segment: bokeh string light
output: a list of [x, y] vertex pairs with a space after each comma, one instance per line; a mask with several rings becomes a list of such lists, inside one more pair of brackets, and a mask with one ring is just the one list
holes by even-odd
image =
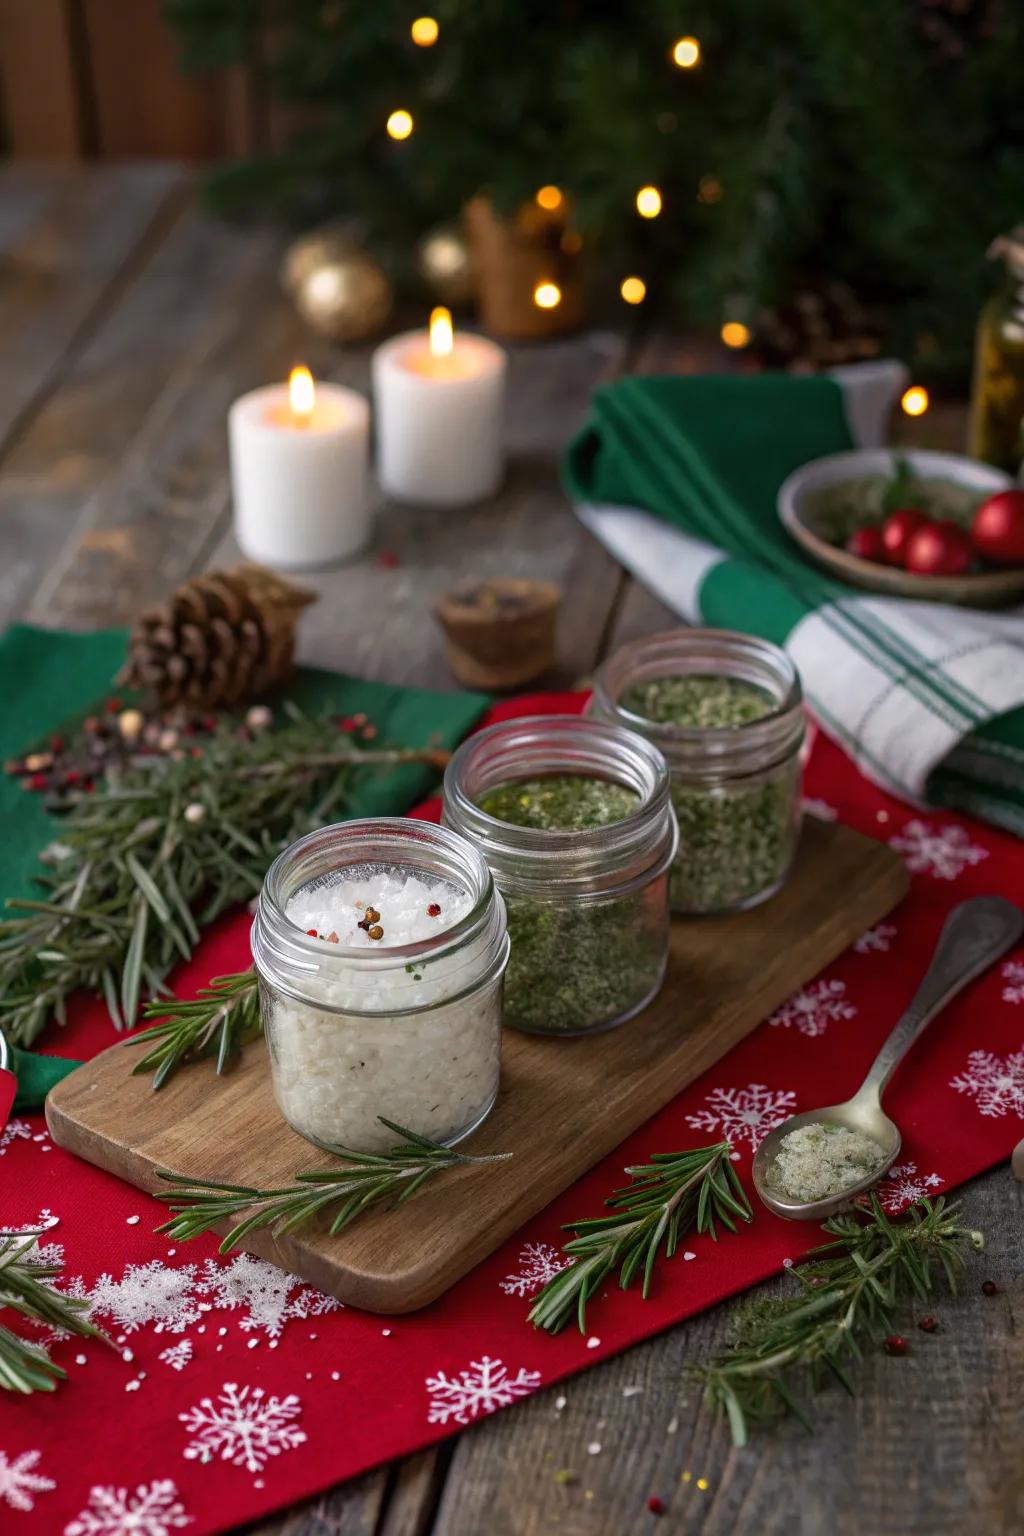
[[534, 290], [533, 297], [534, 304], [539, 308], [549, 310], [556, 308], [561, 302], [562, 295], [559, 286], [548, 279], [537, 284]]
[[701, 51], [699, 42], [695, 37], [687, 36], [678, 39], [675, 43], [672, 50], [672, 59], [675, 65], [682, 69], [689, 69], [697, 66], [700, 61]]
[[564, 201], [563, 193], [558, 187], [552, 184], [548, 184], [539, 188], [535, 195], [535, 200], [540, 207], [547, 211], [555, 211], [561, 207]]
[[410, 33], [413, 42], [420, 47], [431, 47], [436, 43], [439, 35], [439, 25], [435, 18], [428, 16], [423, 16], [415, 19], [411, 24]]
[[905, 414], [912, 417], [922, 416], [928, 410], [930, 402], [928, 392], [923, 386], [913, 385], [905, 390], [901, 398], [901, 407]]
[[407, 139], [413, 131], [414, 124], [412, 116], [406, 109], [397, 109], [390, 114], [387, 120], [386, 127], [388, 135], [393, 139], [399, 141]]
[[643, 302], [647, 291], [645, 282], [639, 276], [627, 276], [620, 285], [620, 295], [627, 304], [637, 305]]
[[638, 213], [643, 217], [649, 219], [656, 218], [662, 210], [662, 196], [660, 190], [654, 185], [645, 185], [638, 190], [635, 201]]
[[720, 336], [724, 345], [732, 349], [741, 349], [747, 346], [753, 337], [748, 325], [734, 320], [725, 322], [721, 327]]

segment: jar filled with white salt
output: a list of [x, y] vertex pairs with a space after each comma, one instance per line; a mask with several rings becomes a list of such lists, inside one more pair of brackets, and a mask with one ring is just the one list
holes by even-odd
[[378, 1116], [444, 1144], [455, 1143], [478, 1126], [493, 1106], [499, 1082], [502, 986], [509, 953], [505, 906], [482, 856], [460, 835], [425, 822], [382, 817], [330, 825], [297, 840], [273, 862], [261, 891], [251, 939], [276, 1097], [283, 1116], [298, 1133], [321, 1146], [383, 1151], [396, 1140]]

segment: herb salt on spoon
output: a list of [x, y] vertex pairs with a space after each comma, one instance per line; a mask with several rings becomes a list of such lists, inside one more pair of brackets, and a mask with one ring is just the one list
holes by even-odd
[[1008, 901], [995, 896], [970, 899], [958, 905], [947, 918], [930, 965], [910, 1005], [885, 1042], [857, 1093], [847, 1101], [795, 1115], [771, 1132], [760, 1145], [754, 1157], [752, 1172], [757, 1193], [767, 1208], [788, 1219], [820, 1221], [869, 1188], [894, 1162], [902, 1146], [899, 1128], [881, 1107], [881, 1095], [896, 1067], [924, 1029], [954, 996], [1004, 954], [1024, 934], [1024, 913]]

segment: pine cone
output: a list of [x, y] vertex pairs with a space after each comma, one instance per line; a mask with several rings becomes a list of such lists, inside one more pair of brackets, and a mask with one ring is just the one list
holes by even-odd
[[130, 639], [128, 659], [117, 680], [120, 686], [142, 689], [164, 707], [182, 704], [203, 708], [234, 706], [268, 691], [288, 678], [293, 667], [296, 620], [301, 609], [315, 600], [315, 594], [291, 584], [258, 565], [247, 564], [230, 571], [213, 571], [191, 578], [176, 589], [166, 603], [145, 611], [135, 623]]

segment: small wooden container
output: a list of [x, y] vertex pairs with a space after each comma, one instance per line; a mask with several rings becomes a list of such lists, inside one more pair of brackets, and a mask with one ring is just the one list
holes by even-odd
[[446, 660], [455, 677], [467, 687], [500, 690], [523, 686], [549, 670], [554, 663], [556, 617], [562, 594], [558, 585], [539, 580], [499, 578], [461, 583], [440, 599], [435, 611], [446, 638]]
[[[477, 196], [464, 209], [464, 222], [476, 273], [480, 321], [491, 336], [511, 340], [542, 339], [580, 328], [585, 318], [580, 236], [569, 225], [564, 207], [550, 212], [528, 203], [510, 218], [500, 217], [488, 199]], [[541, 283], [555, 283], [561, 294], [560, 302], [553, 308], [542, 308], [534, 302], [535, 289]]]

